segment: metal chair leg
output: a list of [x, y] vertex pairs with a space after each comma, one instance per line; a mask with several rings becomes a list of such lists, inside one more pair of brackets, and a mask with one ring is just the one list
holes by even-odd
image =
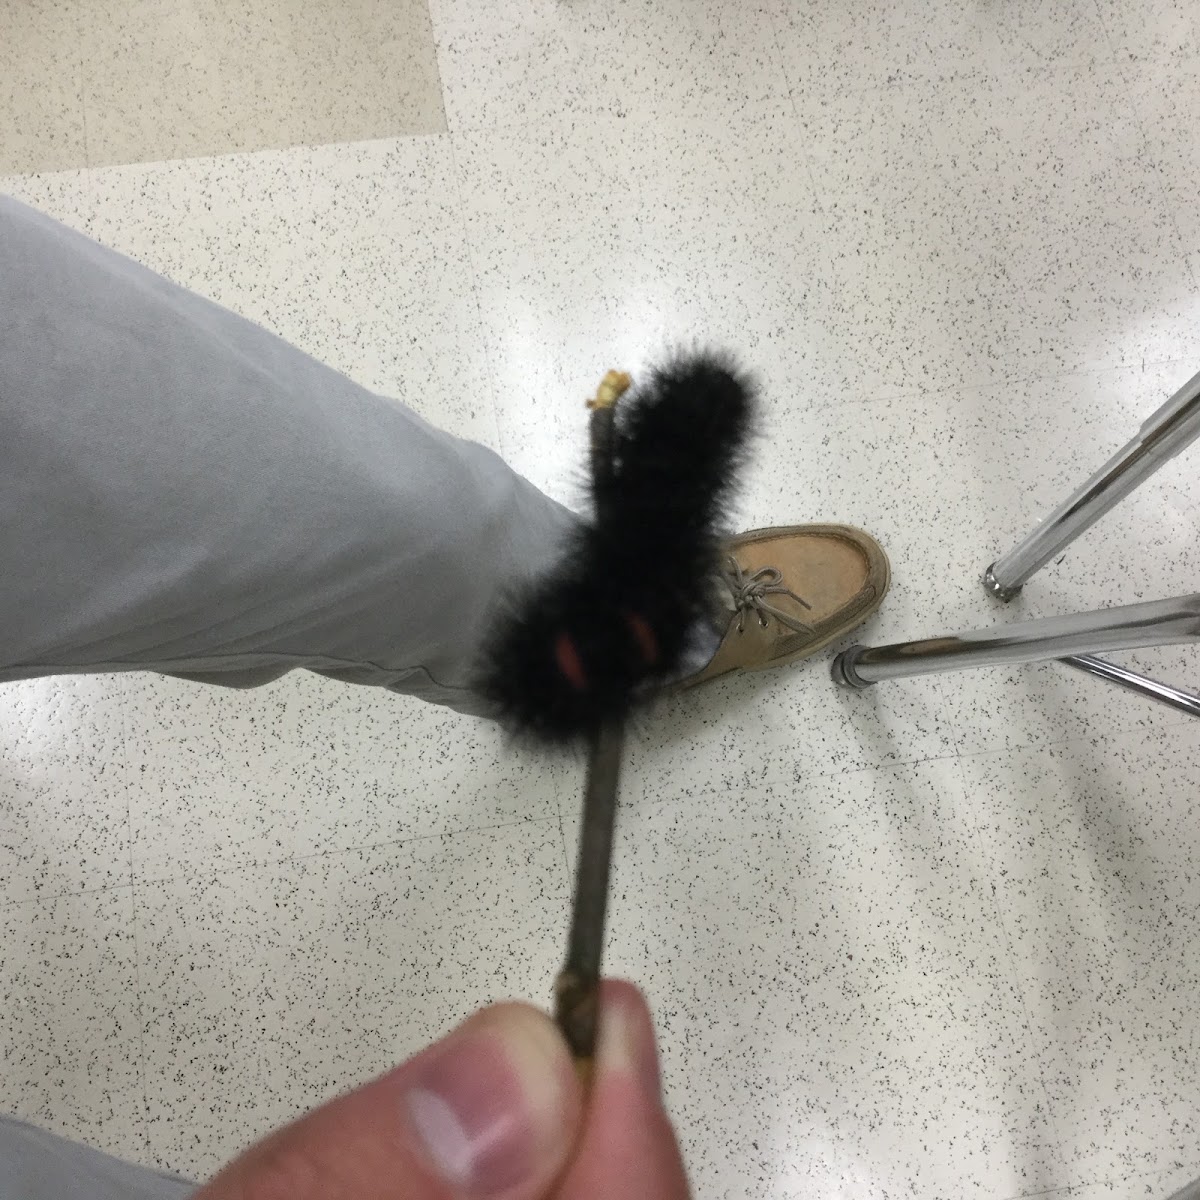
[[1014, 624], [1000, 629], [976, 630], [952, 636], [877, 647], [853, 646], [836, 657], [832, 675], [839, 685], [859, 689], [887, 679], [979, 667], [1054, 659], [1081, 658], [1070, 665], [1109, 677], [1131, 689], [1200, 717], [1200, 702], [1194, 709], [1189, 702], [1197, 697], [1150, 681], [1126, 671], [1120, 681], [1114, 677], [1123, 670], [1088, 657], [1092, 651], [1110, 651], [1169, 644], [1200, 642], [1200, 592], [1170, 599]]
[[1057, 661], [1108, 681], [1118, 686], [1193, 716], [1200, 717], [1200, 695], [1153, 679], [1102, 659], [1089, 655], [1067, 657]]
[[994, 596], [1007, 602], [1017, 595], [1026, 581], [1051, 559], [1165, 463], [1200, 436], [1200, 374], [1195, 375], [1143, 424], [1135, 437], [1011, 551], [995, 561], [985, 572], [984, 587]]

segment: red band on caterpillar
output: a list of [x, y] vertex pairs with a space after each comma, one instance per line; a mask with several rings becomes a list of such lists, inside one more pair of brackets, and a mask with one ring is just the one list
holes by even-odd
[[558, 668], [569, 684], [577, 691], [586, 691], [588, 687], [586, 674], [576, 646], [568, 633], [560, 632], [555, 641], [555, 657]]
[[652, 627], [640, 614], [626, 610], [623, 615], [646, 665], [651, 667], [655, 665], [660, 657], [659, 644]]

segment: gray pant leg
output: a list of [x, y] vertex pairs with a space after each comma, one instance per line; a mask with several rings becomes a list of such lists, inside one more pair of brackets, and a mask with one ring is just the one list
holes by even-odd
[[298, 667], [419, 695], [467, 711], [481, 711], [470, 686], [473, 663], [500, 591], [550, 564], [572, 518], [485, 448], [442, 433], [396, 402], [373, 394], [254, 325], [16, 202], [0, 196], [0, 603], [0, 682], [56, 673], [145, 669], [236, 686], [260, 684]]
[[195, 1191], [197, 1184], [148, 1169], [127, 1164], [97, 1151], [0, 1115], [0, 1200], [181, 1200]]

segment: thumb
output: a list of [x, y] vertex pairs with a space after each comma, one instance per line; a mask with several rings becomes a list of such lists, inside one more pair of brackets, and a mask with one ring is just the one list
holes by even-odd
[[544, 1195], [564, 1168], [575, 1142], [581, 1118], [581, 1097], [566, 1046], [548, 1017], [527, 1005], [502, 1004], [478, 1013], [441, 1041], [389, 1074], [316, 1110], [257, 1144], [217, 1175], [193, 1200], [531, 1200]]

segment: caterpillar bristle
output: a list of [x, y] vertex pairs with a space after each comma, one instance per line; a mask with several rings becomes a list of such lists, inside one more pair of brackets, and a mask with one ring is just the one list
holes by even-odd
[[614, 440], [614, 470], [597, 507], [605, 516], [583, 522], [553, 571], [507, 599], [487, 642], [478, 685], [504, 723], [516, 733], [552, 741], [571, 741], [591, 733], [607, 720], [624, 718], [639, 699], [677, 676], [690, 631], [707, 613], [724, 512], [744, 458], [753, 420], [755, 386], [725, 354], [708, 351], [675, 357], [655, 369], [619, 403]]

